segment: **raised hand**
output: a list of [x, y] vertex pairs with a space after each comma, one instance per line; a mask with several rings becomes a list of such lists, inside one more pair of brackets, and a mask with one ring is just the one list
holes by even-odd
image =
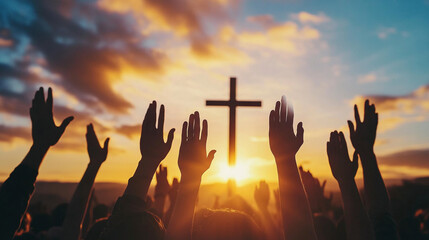
[[376, 131], [378, 123], [378, 113], [376, 113], [374, 104], [370, 105], [368, 99], [365, 101], [364, 118], [363, 122], [361, 122], [359, 112], [356, 104], [354, 107], [354, 111], [356, 124], [356, 130], [352, 121], [348, 120], [348, 124], [350, 132], [350, 136], [352, 144], [358, 153], [366, 152], [369, 151], [373, 151], [373, 149], [376, 137]]
[[168, 194], [170, 190], [170, 186], [167, 179], [167, 167], [163, 167], [162, 164], [159, 166], [159, 170], [156, 174], [156, 177], [157, 183], [155, 187], [155, 198], [157, 198], [159, 196], [164, 197]]
[[168, 193], [170, 201], [170, 204], [174, 203], [176, 200], [179, 187], [179, 180], [176, 178], [174, 178], [172, 183], [170, 189], [169, 193]]
[[342, 132], [333, 131], [335, 132], [331, 132], [330, 139], [327, 143], [327, 151], [329, 162], [333, 176], [339, 181], [354, 179], [358, 168], [358, 156], [356, 151], [354, 152], [353, 157], [353, 161], [350, 161], [347, 145], [346, 141]]
[[164, 142], [163, 132], [164, 128], [164, 124], [165, 112], [164, 105], [161, 105], [160, 110], [158, 121], [158, 127], [156, 127], [156, 101], [153, 101], [149, 106], [146, 113], [142, 126], [141, 136], [140, 143], [140, 149], [142, 156], [142, 160], [145, 164], [147, 169], [154, 172], [158, 166], [161, 161], [165, 158], [171, 147], [174, 135], [174, 128], [169, 131], [167, 140], [168, 141]]
[[33, 141], [34, 145], [45, 148], [48, 148], [56, 144], [64, 132], [69, 123], [74, 119], [72, 116], [68, 117], [62, 121], [61, 126], [56, 126], [53, 117], [53, 103], [52, 90], [50, 87], [48, 90], [48, 95], [45, 101], [44, 90], [42, 87], [35, 93], [35, 96], [32, 102], [32, 106], [30, 109], [30, 114], [32, 125], [32, 133]]
[[268, 207], [269, 202], [270, 198], [270, 192], [268, 184], [264, 181], [260, 181], [259, 183], [259, 187], [257, 186], [255, 186], [254, 197], [255, 200], [259, 209], [267, 209]]
[[197, 111], [189, 116], [189, 125], [187, 121], [183, 123], [182, 134], [182, 140], [179, 152], [179, 157], [178, 162], [179, 168], [183, 176], [190, 177], [196, 176], [197, 177], [201, 177], [205, 171], [209, 168], [214, 157], [216, 150], [211, 150], [207, 156], [206, 151], [206, 146], [208, 130], [208, 124], [206, 120], [203, 120], [203, 125], [200, 138], [200, 119], [199, 114]]
[[107, 138], [104, 142], [104, 146], [102, 149], [100, 145], [97, 137], [92, 124], [88, 124], [87, 127], [86, 139], [87, 143], [87, 149], [90, 160], [90, 163], [100, 165], [106, 160], [108, 152], [108, 146], [110, 138]]
[[276, 159], [276, 161], [290, 158], [295, 156], [295, 155], [303, 143], [303, 136], [304, 130], [302, 126], [302, 122], [299, 123], [297, 127], [297, 134], [295, 135], [293, 128], [293, 121], [294, 115], [292, 107], [288, 105], [283, 95], [281, 102], [277, 101], [275, 108], [276, 109], [271, 111], [269, 121], [269, 137], [270, 147], [272, 152]]

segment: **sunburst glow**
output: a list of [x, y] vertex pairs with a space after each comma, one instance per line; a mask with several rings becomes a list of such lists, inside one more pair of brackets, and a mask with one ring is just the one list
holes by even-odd
[[241, 163], [237, 163], [233, 166], [230, 166], [226, 163], [220, 167], [219, 175], [222, 180], [227, 181], [230, 179], [234, 179], [237, 183], [242, 183], [249, 179], [250, 175], [250, 170], [248, 165]]

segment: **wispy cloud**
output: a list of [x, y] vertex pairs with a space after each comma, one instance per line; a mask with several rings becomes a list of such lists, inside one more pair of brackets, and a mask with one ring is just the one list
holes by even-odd
[[397, 32], [396, 28], [392, 27], [387, 27], [389, 28], [380, 28], [382, 29], [378, 30], [377, 35], [379, 39], [386, 39], [391, 35], [393, 35], [397, 33]]

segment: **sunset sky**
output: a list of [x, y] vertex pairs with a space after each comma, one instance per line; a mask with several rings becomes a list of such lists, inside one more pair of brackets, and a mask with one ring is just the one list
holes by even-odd
[[204, 183], [226, 181], [228, 134], [228, 109], [224, 107], [205, 107], [205, 99], [227, 100], [229, 96], [229, 76], [237, 76], [237, 99], [242, 100], [262, 100], [262, 108], [239, 108], [237, 115], [237, 167], [248, 172], [241, 177], [246, 181], [262, 179], [277, 181], [276, 168], [268, 144], [268, 114], [283, 93], [294, 106], [296, 123], [302, 120], [305, 131], [304, 143], [297, 157], [299, 163], [318, 177], [333, 182], [326, 154], [326, 144], [330, 131], [343, 129], [348, 137], [347, 120], [353, 118], [353, 104], [358, 102], [361, 110], [365, 97], [375, 102], [380, 118], [376, 146], [380, 168], [385, 179], [411, 178], [429, 175], [429, 1], [387, 0], [383, 1], [229, 0], [78, 0], [42, 1], [18, 0], [0, 2], [0, 181], [4, 180], [25, 155], [31, 144], [31, 125], [28, 112], [35, 90], [41, 86], [54, 88], [54, 113], [58, 123], [70, 114], [75, 117], [60, 142], [50, 150], [40, 170], [39, 180], [79, 181], [88, 162], [85, 138], [86, 124], [92, 122], [100, 139], [111, 138], [108, 158], [97, 177], [97, 181], [126, 182], [134, 171], [140, 158], [139, 146], [140, 126], [149, 103], [154, 100], [166, 107], [166, 129], [177, 128], [172, 149], [163, 163], [169, 167], [169, 177], [180, 176], [177, 164], [181, 125], [195, 109], [209, 122], [209, 136], [207, 148], [217, 150], [212, 166], [204, 176]]

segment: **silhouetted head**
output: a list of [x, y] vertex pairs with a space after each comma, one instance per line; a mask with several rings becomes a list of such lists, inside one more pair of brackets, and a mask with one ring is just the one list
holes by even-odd
[[103, 204], [97, 204], [93, 209], [93, 218], [96, 220], [102, 218], [108, 217], [109, 213], [109, 209], [107, 205]]
[[100, 220], [99, 218], [89, 230], [85, 239], [86, 240], [97, 240], [100, 238], [101, 234], [106, 226], [108, 221], [108, 218], [101, 218]]
[[67, 203], [63, 203], [58, 205], [52, 210], [51, 216], [52, 214], [52, 225], [55, 226], [62, 226], [63, 223], [66, 215], [68, 205]]
[[113, 226], [109, 224], [109, 225], [102, 234], [103, 238], [101, 239], [112, 240], [122, 239], [133, 240], [154, 239], [154, 240], [158, 239], [163, 240], [165, 232], [165, 228], [160, 218], [151, 213], [146, 211], [147, 212], [137, 213], [131, 216], [127, 216], [115, 222]]
[[317, 215], [313, 218], [316, 234], [319, 240], [335, 240], [336, 238], [336, 227], [333, 221], [327, 217], [322, 215]]
[[255, 214], [255, 212], [252, 207], [248, 204], [244, 198], [238, 195], [234, 195], [221, 204], [220, 208], [225, 209], [232, 209], [240, 211], [245, 213], [249, 215], [250, 216], [254, 216]]
[[35, 216], [34, 214], [31, 223], [31, 231], [32, 231], [37, 234], [38, 233], [43, 231], [47, 231], [52, 225], [52, 220], [50, 215], [48, 214], [36, 214]]
[[205, 209], [201, 209], [196, 213], [195, 217], [193, 233], [193, 239], [198, 240], [242, 240], [264, 239], [264, 236], [261, 230], [252, 218], [248, 215], [239, 211], [228, 209], [217, 210]]

